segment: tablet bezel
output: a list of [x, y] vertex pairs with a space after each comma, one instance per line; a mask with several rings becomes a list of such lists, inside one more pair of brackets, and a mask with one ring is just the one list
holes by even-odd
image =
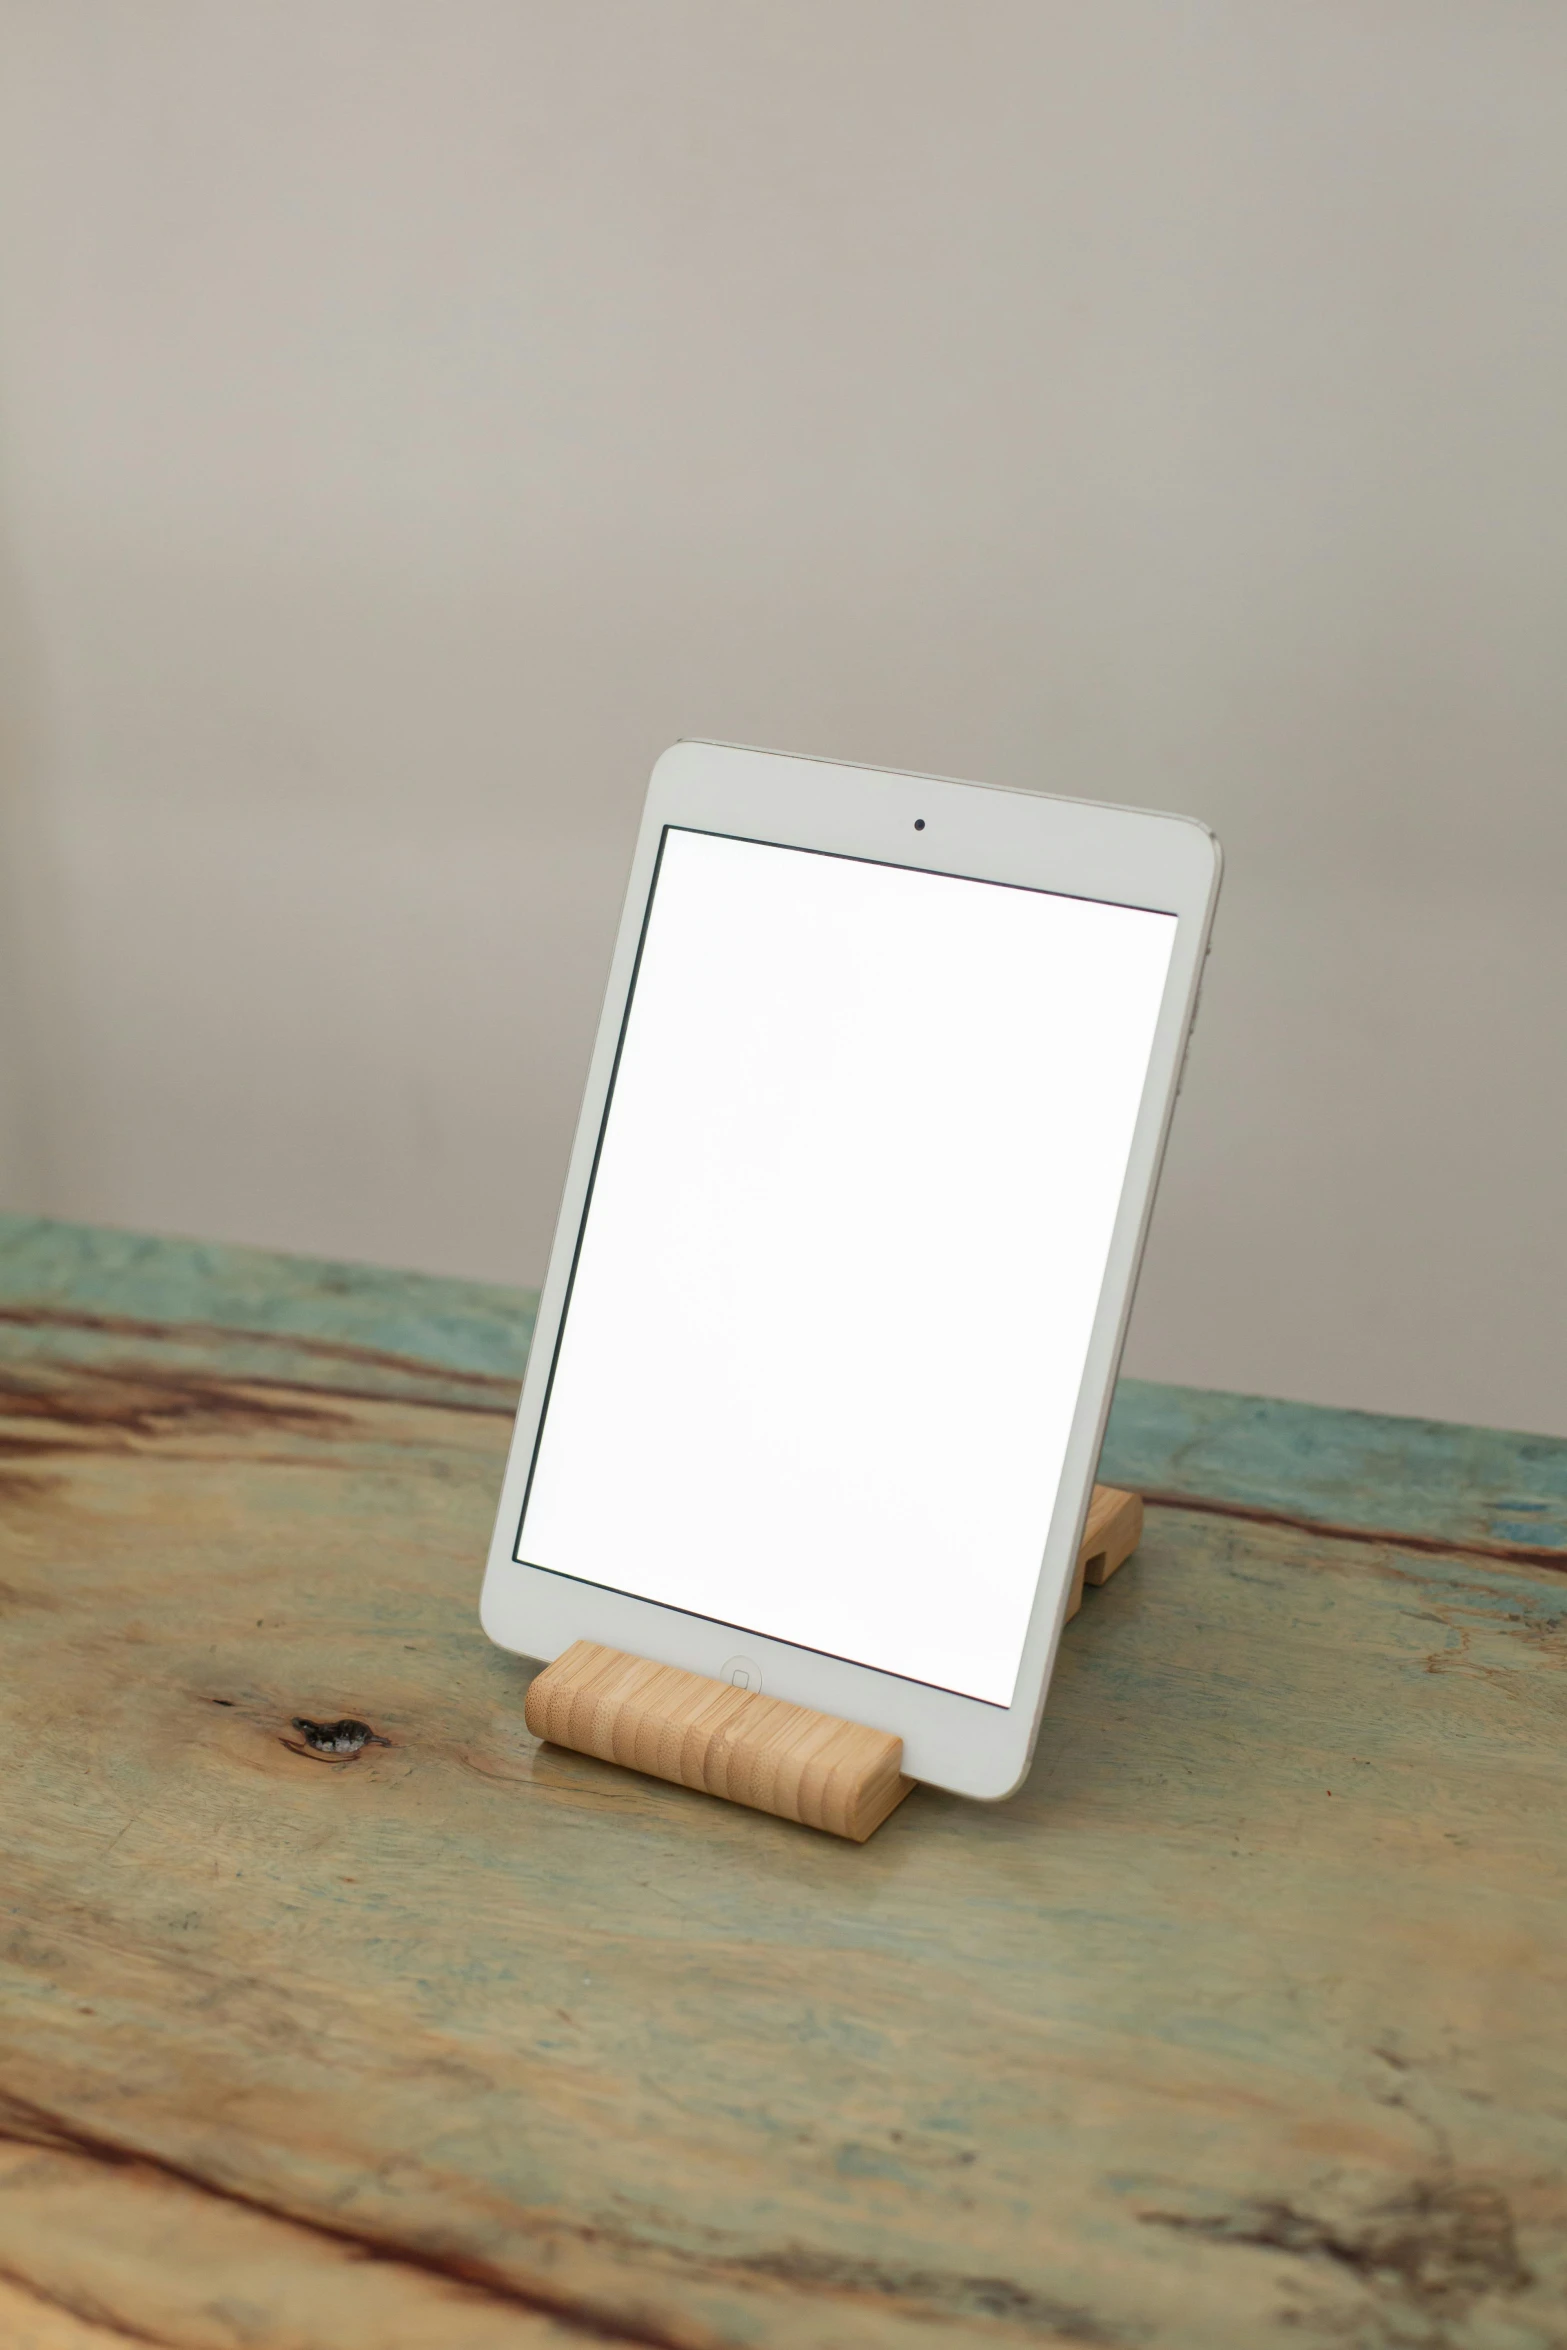
[[[1222, 864], [1218, 842], [1204, 824], [1180, 816], [700, 742], [679, 743], [660, 758], [650, 782], [514, 1430], [480, 1604], [484, 1629], [501, 1647], [548, 1661], [581, 1637], [715, 1677], [737, 1652], [757, 1662], [766, 1692], [902, 1736], [909, 1775], [979, 1800], [1008, 1796], [1027, 1773], [1051, 1677], [1205, 958]], [[1177, 916], [1174, 944], [1090, 1344], [1011, 1705], [1003, 1708], [520, 1563], [513, 1555], [661, 841], [668, 825], [1156, 910]]]

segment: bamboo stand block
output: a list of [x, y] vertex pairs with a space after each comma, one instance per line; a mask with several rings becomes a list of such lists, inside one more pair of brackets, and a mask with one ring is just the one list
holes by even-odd
[[901, 1775], [902, 1739], [766, 1695], [580, 1640], [533, 1680], [525, 1702], [526, 1725], [541, 1738], [862, 1843], [915, 1783]]
[[[902, 1739], [827, 1714], [583, 1640], [576, 1643], [534, 1677], [525, 1700], [526, 1725], [537, 1738], [863, 1843], [916, 1783], [901, 1772]], [[1101, 1586], [1127, 1560], [1140, 1538], [1143, 1513], [1140, 1497], [1111, 1488], [1094, 1487], [1067, 1612], [1069, 1619], [1081, 1606], [1085, 1582]]]
[[1094, 1485], [1066, 1614], [1068, 1622], [1081, 1608], [1085, 1584], [1103, 1586], [1135, 1550], [1142, 1536], [1144, 1514], [1142, 1498], [1137, 1494], [1106, 1486]]

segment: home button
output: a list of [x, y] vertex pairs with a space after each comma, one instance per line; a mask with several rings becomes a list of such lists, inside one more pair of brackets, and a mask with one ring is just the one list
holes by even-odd
[[762, 1677], [760, 1669], [754, 1659], [738, 1654], [726, 1660], [720, 1669], [718, 1678], [730, 1686], [759, 1693], [762, 1688]]

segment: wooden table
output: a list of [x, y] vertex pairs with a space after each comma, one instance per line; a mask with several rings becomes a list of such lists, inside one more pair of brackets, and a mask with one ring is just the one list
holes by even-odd
[[[919, 1790], [864, 1849], [536, 1745], [522, 1726], [526, 1668], [486, 1645], [474, 1614], [480, 1567], [530, 1315], [527, 1299], [476, 1287], [17, 1220], [1, 1225], [0, 2340], [8, 2349], [473, 2350], [504, 2344], [1094, 2345], [1096, 2350], [1538, 2350], [1567, 2341], [1567, 1443], [1126, 1384], [1102, 1471], [1155, 1497], [1143, 1550], [1072, 1627], [1030, 1785], [999, 1808]], [[376, 1732], [357, 1756], [317, 1757], [294, 1725], [348, 1715]]]

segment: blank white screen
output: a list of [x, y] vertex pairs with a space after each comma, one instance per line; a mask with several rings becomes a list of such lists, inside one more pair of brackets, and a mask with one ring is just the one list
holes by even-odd
[[1011, 1700], [1095, 1315], [1177, 923], [1159, 913], [671, 828], [666, 832], [517, 1548], [524, 1562], [1004, 1706]]

